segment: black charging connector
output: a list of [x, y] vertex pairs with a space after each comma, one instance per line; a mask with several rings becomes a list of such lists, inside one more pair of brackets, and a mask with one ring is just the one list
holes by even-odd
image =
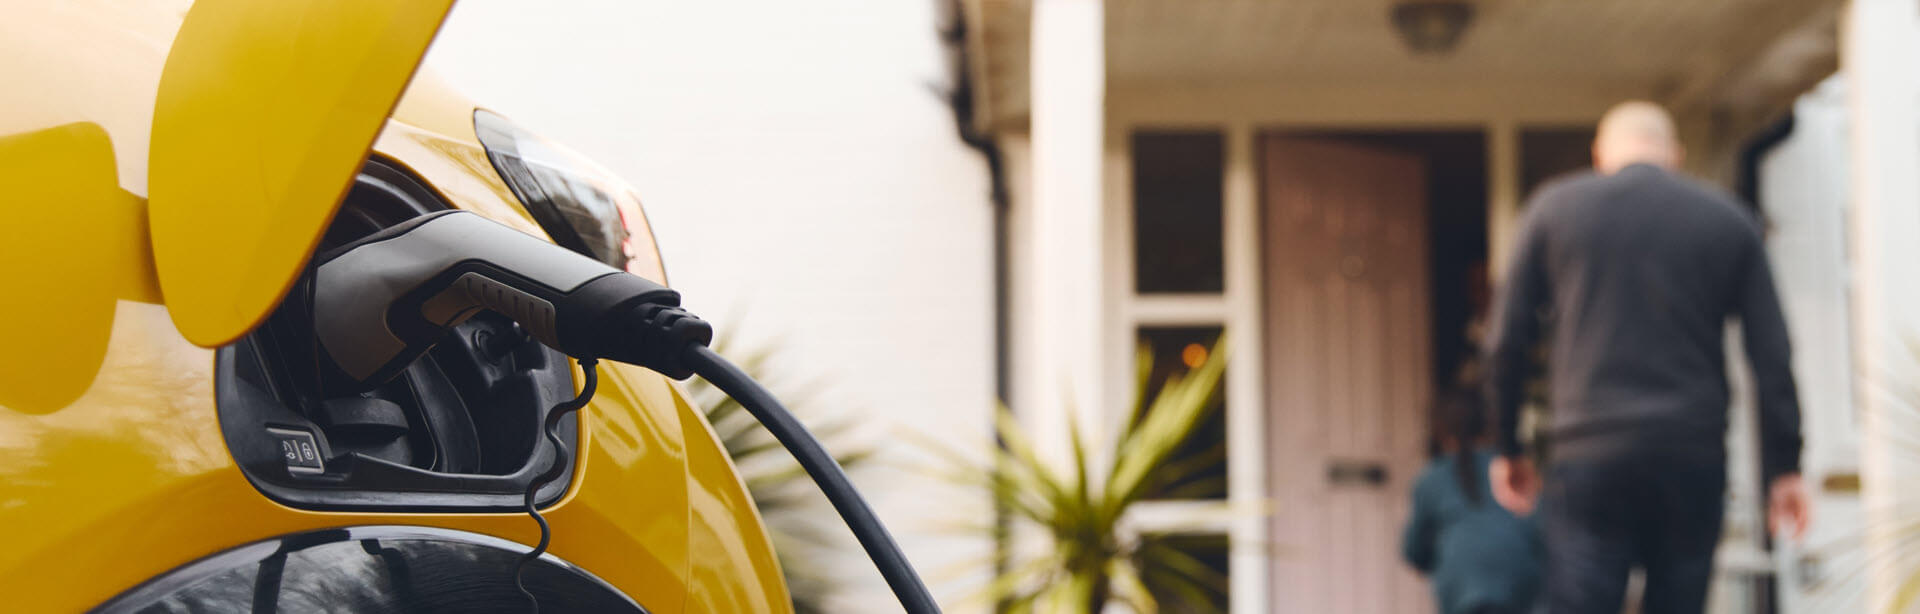
[[[415, 218], [320, 256], [306, 282], [317, 343], [332, 366], [324, 370], [341, 386], [364, 389], [391, 378], [444, 337], [447, 330], [482, 310], [497, 312], [517, 322], [535, 339], [580, 361], [587, 371], [582, 395], [549, 413], [545, 429], [557, 452], [565, 453], [552, 433], [558, 418], [584, 405], [594, 389], [597, 358], [639, 365], [678, 380], [699, 374], [742, 404], [794, 457], [824, 493], [877, 566], [908, 613], [937, 613], [940, 609], [895, 542], [832, 456], [765, 388], [709, 348], [712, 326], [682, 309], [678, 292], [467, 212], [449, 211]], [[534, 508], [531, 493], [526, 506], [542, 527], [541, 544], [528, 556], [537, 558], [548, 540], [547, 525]], [[555, 464], [530, 486], [530, 493], [561, 475]]]

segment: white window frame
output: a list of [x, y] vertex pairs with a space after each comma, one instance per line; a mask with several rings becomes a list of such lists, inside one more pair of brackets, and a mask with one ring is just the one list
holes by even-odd
[[[1132, 354], [1139, 328], [1166, 326], [1221, 326], [1229, 346], [1229, 374], [1226, 385], [1228, 491], [1226, 500], [1147, 501], [1136, 504], [1121, 526], [1133, 534], [1177, 532], [1226, 535], [1230, 543], [1229, 609], [1236, 614], [1267, 612], [1268, 549], [1266, 545], [1264, 406], [1260, 304], [1259, 222], [1253, 124], [1245, 122], [1192, 123], [1112, 122], [1107, 134], [1106, 233], [1109, 311], [1108, 347], [1114, 348], [1105, 367], [1108, 398], [1128, 400], [1115, 408], [1130, 405], [1134, 373]], [[1223, 136], [1222, 211], [1223, 286], [1221, 293], [1139, 293], [1136, 288], [1131, 136], [1138, 131], [1215, 131]], [[1102, 425], [1108, 434], [1116, 434], [1126, 417], [1116, 409]]]

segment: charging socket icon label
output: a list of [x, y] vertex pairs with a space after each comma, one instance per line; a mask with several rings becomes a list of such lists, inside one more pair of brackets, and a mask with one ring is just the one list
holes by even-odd
[[265, 430], [278, 441], [288, 472], [297, 474], [317, 474], [324, 473], [324, 461], [314, 435], [306, 431], [270, 427]]

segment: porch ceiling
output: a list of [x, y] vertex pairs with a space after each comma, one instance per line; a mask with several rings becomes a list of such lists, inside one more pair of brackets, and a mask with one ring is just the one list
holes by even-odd
[[[1655, 98], [1680, 108], [1742, 103], [1741, 97], [1765, 97], [1782, 88], [1802, 88], [1835, 69], [1834, 15], [1841, 0], [1475, 0], [1476, 16], [1457, 47], [1443, 56], [1417, 56], [1406, 49], [1388, 20], [1394, 0], [1105, 0], [1108, 86], [1229, 86], [1242, 83], [1286, 85], [1463, 84], [1513, 88], [1606, 85], [1607, 89]], [[968, 0], [979, 102], [993, 128], [1018, 129], [1026, 123], [1031, 0]]]

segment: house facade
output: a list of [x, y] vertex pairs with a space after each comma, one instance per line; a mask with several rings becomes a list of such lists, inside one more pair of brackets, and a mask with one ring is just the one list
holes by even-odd
[[[1586, 166], [1592, 126], [1607, 107], [1626, 99], [1656, 100], [1676, 112], [1692, 173], [1743, 194], [1762, 214], [1797, 353], [1807, 447], [1804, 464], [1818, 501], [1814, 532], [1801, 544], [1767, 538], [1749, 397], [1735, 366], [1728, 509], [1712, 603], [1716, 612], [1886, 611], [1912, 569], [1898, 553], [1901, 510], [1916, 510], [1889, 478], [1920, 466], [1905, 438], [1920, 431], [1920, 414], [1904, 383], [1920, 377], [1911, 341], [1919, 332], [1919, 264], [1920, 203], [1920, 5], [1906, 0], [1611, 0], [1584, 2], [1317, 0], [1194, 3], [1171, 0], [967, 0], [963, 4], [975, 126], [999, 151], [1010, 197], [1002, 227], [1010, 404], [1062, 460], [1070, 424], [1108, 441], [1128, 418], [1135, 346], [1148, 342], [1162, 356], [1224, 336], [1231, 354], [1221, 420], [1199, 431], [1200, 446], [1225, 446], [1221, 488], [1147, 502], [1129, 522], [1135, 531], [1210, 536], [1192, 554], [1228, 574], [1230, 612], [1417, 612], [1429, 609], [1425, 586], [1397, 559], [1409, 485], [1428, 455], [1425, 409], [1434, 391], [1473, 378], [1479, 318], [1506, 262], [1527, 194], [1546, 178]], [[1466, 6], [1465, 15], [1399, 16], [1421, 4]]]
[[[1065, 459], [1070, 412], [1088, 436], [1108, 442], [1131, 407], [1134, 347], [1148, 341], [1168, 363], [1222, 335], [1232, 353], [1220, 415], [1195, 441], [1227, 452], [1206, 485], [1156, 497], [1128, 519], [1132, 531], [1187, 534], [1195, 556], [1228, 574], [1230, 612], [1419, 612], [1426, 590], [1396, 558], [1407, 483], [1426, 456], [1424, 407], [1434, 390], [1471, 375], [1475, 322], [1497, 282], [1528, 192], [1547, 177], [1585, 165], [1592, 124], [1610, 104], [1633, 97], [1660, 101], [1678, 114], [1692, 171], [1758, 203], [1793, 336], [1808, 445], [1803, 465], [1818, 494], [1814, 531], [1803, 544], [1765, 540], [1749, 404], [1736, 371], [1728, 515], [1713, 603], [1716, 612], [1888, 611], [1913, 568], [1900, 552], [1902, 518], [1920, 515], [1920, 494], [1901, 494], [1894, 476], [1920, 476], [1920, 411], [1905, 382], [1920, 381], [1920, 241], [1920, 17], [1913, 0], [1590, 0], [1579, 2], [1479, 0], [1449, 50], [1414, 52], [1389, 0], [960, 0], [973, 131], [998, 152], [1006, 205], [994, 214], [986, 164], [954, 136], [949, 109], [925, 84], [945, 81], [937, 2], [768, 3], [746, 20], [730, 5], [580, 1], [537, 5], [460, 4], [427, 64], [488, 106], [605, 164], [640, 188], [675, 285], [723, 324], [747, 323], [747, 338], [775, 339], [792, 372], [833, 381], [824, 404], [862, 413], [875, 440], [907, 432], [987, 442], [995, 396], [1003, 396], [1054, 458]], [[911, 445], [882, 445], [883, 468], [854, 475], [953, 611], [986, 611], [986, 603], [956, 600], [984, 582], [991, 540], [939, 531], [940, 521], [991, 514], [984, 498], [911, 470], [927, 459]], [[820, 567], [849, 570], [836, 610], [864, 611], [890, 597], [852, 550]]]

